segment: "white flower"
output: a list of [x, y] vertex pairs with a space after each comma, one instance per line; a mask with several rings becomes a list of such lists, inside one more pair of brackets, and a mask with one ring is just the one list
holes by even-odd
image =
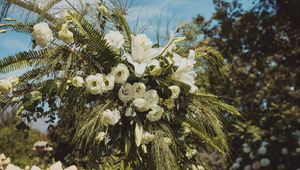
[[53, 36], [52, 32], [47, 23], [43, 22], [42, 22], [40, 23], [39, 23], [35, 25], [34, 24], [32, 35], [33, 39], [35, 40], [37, 44], [43, 47], [45, 47], [53, 40]]
[[134, 100], [133, 103], [134, 106], [137, 111], [141, 112], [145, 112], [149, 110], [150, 109], [150, 105], [145, 99], [141, 98], [138, 98]]
[[239, 162], [235, 162], [231, 167], [232, 170], [235, 170], [239, 168], [240, 167], [240, 163]]
[[238, 157], [237, 159], [236, 157], [236, 162], [240, 162], [244, 159], [242, 157]]
[[141, 77], [144, 73], [146, 67], [151, 66], [149, 65], [159, 66], [159, 62], [155, 59], [154, 58], [158, 56], [162, 51], [162, 49], [160, 48], [152, 48], [153, 43], [149, 40], [145, 34], [139, 34], [135, 36], [133, 35], [131, 36], [132, 40], [132, 45], [131, 50], [132, 54], [126, 54], [125, 56], [128, 62], [130, 63], [134, 66], [135, 70], [135, 74], [137, 77]]
[[71, 165], [73, 166], [70, 166], [64, 169], [65, 170], [77, 170], [77, 167], [75, 165]]
[[141, 143], [143, 144], [147, 144], [155, 139], [155, 135], [152, 134], [148, 132], [144, 132], [143, 134]]
[[120, 117], [120, 112], [116, 109], [113, 111], [112, 111], [108, 109], [106, 109], [106, 110], [102, 112], [101, 122], [102, 122], [104, 126], [113, 125], [115, 125], [120, 120], [121, 116]]
[[263, 155], [267, 153], [267, 151], [266, 147], [262, 146], [258, 149], [258, 152], [256, 152], [260, 155]]
[[119, 88], [118, 96], [120, 100], [124, 103], [126, 103], [132, 99], [133, 99], [133, 86], [129, 83], [124, 83], [126, 84], [122, 85], [120, 89]]
[[295, 152], [300, 154], [300, 147], [297, 147], [295, 151], [297, 151]]
[[145, 93], [144, 97], [146, 101], [150, 104], [150, 107], [154, 107], [153, 106], [158, 104], [159, 102], [159, 96], [156, 90], [149, 90]]
[[169, 109], [173, 109], [175, 107], [175, 103], [174, 99], [170, 98], [164, 100], [164, 105]]
[[137, 82], [133, 84], [133, 92], [134, 98], [143, 98], [145, 94], [146, 90], [146, 87], [144, 83]]
[[122, 47], [125, 41], [124, 42], [124, 38], [122, 34], [118, 31], [109, 31], [105, 36], [105, 38], [108, 43], [112, 48], [117, 49]]
[[1, 162], [5, 165], [7, 165], [11, 163], [11, 159], [9, 157], [7, 158]]
[[121, 84], [125, 83], [127, 80], [129, 76], [129, 71], [126, 65], [125, 65], [121, 63], [117, 65], [117, 67], [112, 68], [111, 74], [112, 73], [115, 77], [115, 79], [116, 83]]
[[72, 80], [72, 85], [76, 87], [83, 87], [84, 83], [84, 82], [83, 78], [79, 76], [75, 76]]
[[247, 153], [251, 152], [251, 148], [249, 146], [245, 146], [244, 148], [243, 146], [243, 152], [246, 153]]
[[1, 153], [0, 156], [0, 161], [2, 161], [6, 159], [6, 158], [5, 154]]
[[188, 58], [184, 58], [177, 54], [173, 54], [174, 66], [183, 67], [187, 65], [194, 65], [196, 63], [195, 58], [195, 52], [194, 50], [190, 50], [189, 53], [189, 54]]
[[90, 93], [94, 95], [103, 93], [105, 85], [104, 83], [103, 76], [102, 74], [97, 74], [95, 75], [91, 75], [86, 78], [86, 83], [85, 85], [87, 89]]
[[190, 93], [194, 93], [198, 88], [199, 87], [195, 86], [195, 79], [197, 76], [196, 72], [193, 69], [193, 65], [185, 65], [187, 66], [179, 67], [172, 76], [172, 79], [176, 81], [181, 82], [190, 86]]
[[11, 83], [12, 87], [14, 87], [19, 84], [19, 80], [20, 82], [19, 77], [10, 77], [6, 79]]
[[170, 97], [174, 99], [178, 98], [179, 95], [181, 90], [180, 91], [180, 87], [176, 85], [173, 85], [168, 87], [172, 92], [172, 96]]
[[1, 79], [3, 80], [0, 80], [0, 92], [2, 93], [6, 93], [10, 92], [10, 91], [12, 88], [12, 84], [10, 83], [11, 82], [5, 79]]
[[269, 145], [269, 142], [265, 141], [262, 141], [261, 144], [261, 146], [265, 146]]
[[282, 148], [282, 150], [281, 151], [283, 155], [287, 155], [288, 153], [288, 149], [286, 148]]
[[151, 106], [151, 111], [148, 111], [150, 112], [146, 115], [148, 116], [146, 116], [149, 121], [154, 122], [160, 120], [164, 111], [163, 108], [157, 105], [156, 105], [152, 107]]
[[19, 167], [12, 164], [8, 164], [5, 170], [21, 170], [21, 168], [19, 168]]
[[264, 158], [260, 160], [260, 163], [262, 167], [266, 167], [270, 165], [270, 160], [268, 158]]
[[104, 76], [103, 80], [104, 82], [104, 86], [105, 84], [104, 89], [106, 91], [108, 91], [113, 89], [114, 87], [115, 82], [115, 78], [114, 75], [110, 74], [109, 74], [105, 76]]
[[143, 128], [142, 124], [141, 124], [137, 122], [135, 126], [135, 128], [134, 133], [136, 146], [139, 147], [141, 145], [143, 134]]
[[32, 166], [30, 170], [40, 170], [42, 169], [38, 167], [34, 165], [35, 166]]
[[252, 170], [251, 165], [246, 165], [244, 168], [244, 170], [251, 170], [251, 168]]
[[193, 149], [188, 149], [188, 150], [185, 155], [188, 159], [190, 159], [197, 154], [197, 150]]
[[59, 161], [53, 164], [49, 167], [49, 170], [63, 170], [62, 163]]
[[58, 33], [59, 38], [66, 43], [67, 43], [69, 44], [74, 42], [74, 39], [73, 34], [68, 28], [68, 24], [63, 24], [61, 29]]
[[96, 140], [100, 142], [104, 140], [106, 135], [106, 133], [104, 132], [99, 132], [96, 137]]

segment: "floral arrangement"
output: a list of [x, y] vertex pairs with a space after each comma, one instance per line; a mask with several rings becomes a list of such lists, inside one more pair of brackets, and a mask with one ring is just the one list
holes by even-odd
[[172, 36], [168, 43], [161, 45], [153, 43], [145, 34], [133, 34], [125, 20], [123, 10], [115, 6], [109, 8], [104, 4], [100, 3], [98, 9], [98, 24], [92, 25], [88, 17], [75, 10], [64, 11], [64, 17], [52, 19], [44, 18], [45, 21], [32, 24], [22, 23], [16, 20], [6, 19], [13, 23], [1, 24], [0, 29], [14, 30], [32, 35], [35, 50], [19, 53], [14, 56], [9, 56], [0, 60], [0, 71], [3, 73], [30, 66], [31, 70], [18, 77], [9, 78], [0, 80], [1, 101], [4, 109], [9, 105], [14, 107], [15, 114], [24, 120], [32, 121], [40, 117], [48, 117], [51, 123], [57, 117], [70, 123], [75, 130], [73, 143], [87, 154], [95, 156], [95, 163], [106, 169], [112, 168], [145, 169], [202, 169], [207, 166], [198, 155], [199, 149], [215, 150], [226, 156], [228, 149], [226, 138], [221, 121], [223, 113], [227, 112], [239, 115], [238, 111], [234, 107], [223, 102], [216, 96], [205, 91], [201, 86], [201, 76], [208, 76], [206, 71], [215, 69], [222, 60], [219, 53], [210, 48], [191, 49], [186, 57], [186, 51], [178, 46], [185, 38]]

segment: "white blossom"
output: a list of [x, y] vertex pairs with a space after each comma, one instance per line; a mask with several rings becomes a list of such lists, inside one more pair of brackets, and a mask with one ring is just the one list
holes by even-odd
[[236, 169], [240, 168], [240, 163], [238, 162], [237, 162], [233, 163], [233, 165], [231, 167], [232, 170], [236, 170]]
[[283, 155], [287, 155], [288, 153], [288, 149], [286, 148], [282, 148], [281, 151]]
[[38, 167], [34, 165], [35, 166], [32, 166], [30, 170], [40, 170], [42, 169]]
[[168, 87], [172, 92], [172, 96], [170, 97], [174, 99], [178, 98], [179, 95], [181, 90], [180, 91], [180, 87], [176, 85], [173, 85]]
[[118, 92], [118, 96], [120, 100], [124, 103], [126, 103], [132, 99], [133, 99], [133, 87], [130, 83], [126, 83], [122, 85]]
[[115, 125], [120, 119], [121, 118], [119, 110], [116, 109], [112, 111], [108, 109], [106, 109], [106, 110], [102, 112], [101, 117], [101, 122], [102, 122], [104, 126], [113, 125]]
[[77, 167], [74, 165], [72, 165], [68, 167], [63, 170], [77, 170]]
[[109, 31], [105, 36], [105, 38], [108, 43], [112, 48], [117, 49], [121, 48], [123, 45], [125, 41], [124, 42], [124, 38], [122, 34], [118, 31]]
[[260, 160], [260, 163], [262, 167], [266, 167], [270, 165], [270, 160], [268, 158], [264, 158]]
[[143, 133], [143, 128], [142, 124], [141, 124], [137, 122], [135, 126], [135, 128], [134, 133], [136, 146], [138, 147], [140, 146], [142, 142], [143, 135], [144, 131]]
[[152, 107], [151, 106], [151, 111], [148, 111], [150, 112], [146, 115], [148, 116], [146, 116], [149, 121], [154, 122], [160, 120], [164, 111], [163, 108], [157, 105], [156, 105]]
[[152, 134], [148, 132], [144, 132], [143, 134], [141, 143], [143, 144], [147, 144], [155, 139], [155, 135]]
[[96, 137], [96, 140], [100, 142], [104, 140], [106, 135], [106, 133], [104, 132], [99, 132]]
[[83, 78], [79, 76], [75, 76], [72, 80], [73, 81], [71, 81], [73, 86], [78, 87], [83, 87], [84, 83], [84, 82]]
[[3, 93], [7, 93], [11, 91], [12, 87], [12, 86], [11, 82], [5, 79], [1, 79], [3, 80], [0, 80], [0, 92]]
[[12, 164], [9, 164], [7, 165], [5, 170], [21, 170], [21, 168], [17, 166]]
[[158, 104], [159, 102], [159, 96], [157, 92], [158, 91], [151, 89], [153, 90], [149, 90], [145, 93], [144, 97], [146, 101], [150, 104], [150, 107], [154, 107], [153, 106]]
[[14, 87], [19, 84], [20, 79], [18, 78], [20, 77], [10, 77], [6, 79], [11, 83], [12, 87]]
[[97, 74], [95, 75], [91, 75], [86, 78], [85, 85], [87, 89], [90, 93], [94, 95], [103, 93], [105, 86], [103, 78], [103, 75], [101, 74]]
[[150, 105], [145, 99], [141, 98], [138, 98], [134, 100], [133, 103], [134, 106], [137, 111], [141, 112], [145, 112], [149, 110], [150, 109]]
[[172, 76], [172, 79], [179, 82], [186, 84], [190, 86], [190, 93], [194, 93], [198, 88], [195, 84], [196, 83], [195, 79], [197, 76], [196, 72], [193, 69], [193, 65], [185, 65], [187, 66], [179, 67]]
[[58, 33], [59, 38], [66, 43], [67, 43], [69, 44], [74, 42], [74, 39], [73, 34], [68, 28], [68, 24], [63, 24], [61, 29]]
[[146, 87], [144, 83], [137, 82], [133, 84], [133, 92], [134, 98], [143, 98], [145, 94], [146, 90]]
[[63, 170], [62, 163], [59, 161], [53, 164], [49, 167], [49, 170]]
[[39, 23], [35, 25], [34, 24], [32, 35], [33, 39], [35, 40], [37, 44], [43, 47], [45, 47], [53, 40], [53, 36], [52, 32], [47, 23], [43, 22], [42, 22], [40, 23]]
[[263, 155], [267, 153], [267, 148], [263, 146], [262, 146], [258, 149], [257, 153], [260, 155]]
[[251, 148], [248, 146], [244, 147], [243, 148], [243, 152], [246, 153], [250, 153], [251, 152]]
[[188, 159], [190, 159], [197, 154], [197, 150], [193, 149], [188, 149], [188, 150], [185, 155]]
[[112, 68], [111, 74], [112, 73], [115, 77], [115, 79], [116, 83], [121, 84], [125, 83], [127, 80], [129, 76], [129, 71], [126, 65], [125, 65], [121, 63], [116, 66], [117, 67]]
[[155, 66], [159, 66], [159, 62], [154, 58], [156, 57], [162, 52], [162, 48], [152, 48], [153, 43], [149, 40], [145, 34], [139, 34], [135, 36], [133, 34], [131, 37], [132, 41], [131, 50], [131, 55], [129, 54], [125, 54], [126, 60], [134, 66], [135, 72], [136, 77], [140, 77], [144, 74], [146, 67], [153, 65]]
[[105, 75], [103, 78], [104, 83], [105, 87], [104, 85], [104, 90], [107, 91], [112, 90], [114, 87], [115, 82], [115, 78], [113, 74], [107, 74], [109, 75]]
[[184, 58], [181, 56], [177, 54], [173, 54], [174, 66], [183, 67], [187, 65], [194, 65], [196, 63], [195, 58], [195, 52], [194, 50], [190, 50], [188, 58]]

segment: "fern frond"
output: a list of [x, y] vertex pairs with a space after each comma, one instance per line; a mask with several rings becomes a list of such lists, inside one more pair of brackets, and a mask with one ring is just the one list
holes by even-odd
[[0, 29], [3, 29], [7, 31], [7, 30], [14, 31], [27, 34], [31, 34], [33, 30], [33, 25], [31, 24], [16, 23], [14, 24], [0, 24]]
[[45, 58], [52, 50], [50, 49], [44, 49], [42, 50], [36, 51], [32, 50], [27, 52], [20, 52], [13, 56], [8, 56], [0, 60], [0, 73], [5, 73], [19, 69], [26, 68], [24, 67], [31, 66], [39, 60], [41, 60]]
[[[220, 71], [223, 66], [224, 66], [224, 59], [222, 55], [218, 51], [211, 47], [201, 47], [196, 49], [196, 57], [198, 62], [197, 62], [196, 66], [196, 70], [204, 70], [206, 72], [210, 75], [220, 75], [221, 71]], [[198, 66], [198, 69], [197, 68]]]
[[97, 106], [90, 113], [83, 115], [85, 116], [80, 116], [80, 124], [79, 124], [74, 136], [73, 141], [78, 147], [86, 151], [100, 144], [97, 140], [96, 138], [98, 133], [104, 131], [103, 123], [102, 125], [101, 123], [101, 114], [107, 107], [110, 103], [111, 102], [109, 102], [105, 104], [101, 104]]

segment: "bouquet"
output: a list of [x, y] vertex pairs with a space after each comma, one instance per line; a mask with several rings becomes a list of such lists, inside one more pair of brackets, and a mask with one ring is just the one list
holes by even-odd
[[145, 34], [133, 33], [127, 23], [124, 11], [113, 3], [109, 5], [99, 2], [96, 15], [97, 23], [90, 23], [94, 21], [88, 16], [88, 11], [84, 13], [74, 9], [64, 10], [64, 16], [57, 18], [51, 14], [35, 12], [42, 17], [35, 23], [24, 23], [11, 18], [3, 19], [9, 22], [0, 25], [2, 32], [13, 30], [31, 35], [35, 49], [4, 58], [0, 60], [0, 70], [2, 74], [26, 67], [31, 69], [18, 77], [11, 77], [0, 80], [1, 104], [3, 113], [9, 106], [20, 121], [33, 121], [40, 117], [48, 117], [50, 122], [54, 122], [55, 118], [71, 124], [75, 131], [72, 141], [74, 145], [85, 153], [93, 156], [96, 164], [105, 169], [203, 169], [208, 166], [197, 153], [202, 149], [217, 151], [226, 157], [228, 150], [225, 133], [222, 124], [222, 114], [226, 113], [239, 114], [234, 107], [223, 102], [216, 96], [205, 91], [201, 88], [201, 76], [207, 76], [207, 72], [216, 69], [222, 62], [222, 58], [219, 53], [208, 47], [186, 50], [180, 45], [186, 38], [171, 36], [169, 42], [163, 45], [153, 43]]

